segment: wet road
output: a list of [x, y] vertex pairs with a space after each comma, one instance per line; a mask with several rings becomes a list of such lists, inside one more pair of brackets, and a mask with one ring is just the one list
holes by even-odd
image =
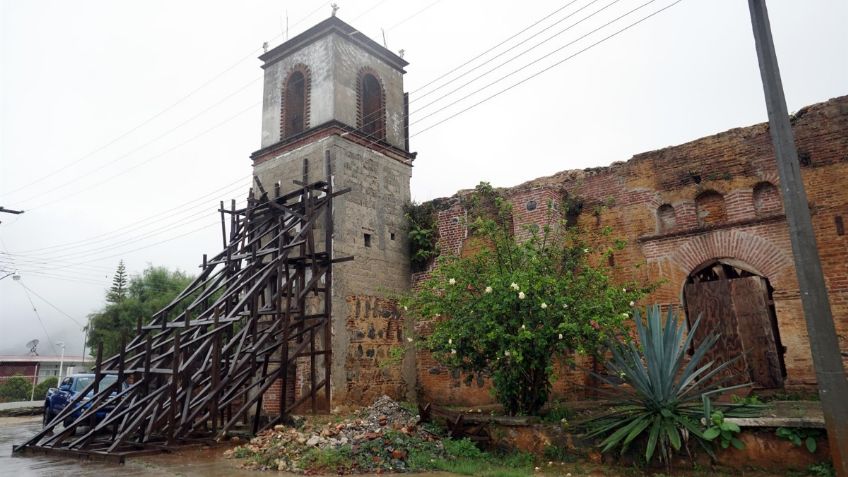
[[[41, 429], [41, 418], [35, 417], [0, 417], [0, 476], [23, 477], [37, 476], [41, 477], [88, 476], [94, 477], [117, 476], [125, 477], [144, 476], [219, 477], [229, 476], [236, 477], [293, 477], [297, 474], [277, 472], [265, 472], [244, 470], [237, 467], [238, 461], [222, 458], [223, 448], [191, 450], [176, 453], [141, 457], [128, 459], [125, 465], [64, 459], [34, 455], [28, 455], [24, 457], [11, 457], [12, 444], [21, 444]], [[454, 475], [443, 473], [430, 473], [426, 474], [398, 474], [406, 477], [433, 477]]]
[[214, 449], [194, 450], [183, 453], [149, 456], [143, 458], [129, 459], [125, 465], [93, 461], [85, 461], [36, 455], [19, 456], [11, 457], [12, 444], [20, 444], [40, 430], [41, 422], [40, 417], [11, 417], [0, 419], [0, 475], [19, 477], [42, 476], [110, 476], [114, 475], [127, 476], [211, 476], [258, 476], [263, 474], [236, 468], [236, 462], [221, 458], [223, 449]]

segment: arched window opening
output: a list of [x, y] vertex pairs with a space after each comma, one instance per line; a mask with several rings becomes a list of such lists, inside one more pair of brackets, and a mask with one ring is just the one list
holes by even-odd
[[303, 132], [306, 128], [306, 108], [307, 80], [305, 75], [300, 71], [295, 71], [289, 77], [285, 86], [284, 111], [283, 129], [284, 137], [289, 137]]
[[721, 194], [715, 191], [706, 191], [697, 196], [696, 203], [698, 222], [700, 226], [707, 226], [722, 223], [726, 221], [726, 214], [724, 198]]
[[662, 204], [657, 210], [658, 228], [660, 232], [668, 232], [673, 231], [676, 227], [676, 216], [674, 208], [669, 204]]
[[782, 204], [779, 192], [775, 186], [769, 182], [761, 182], [756, 184], [753, 190], [753, 204], [757, 216], [765, 216], [782, 213]]
[[360, 89], [361, 111], [360, 123], [362, 132], [376, 139], [385, 139], [384, 110], [382, 86], [377, 78], [371, 74], [364, 74], [361, 79]]

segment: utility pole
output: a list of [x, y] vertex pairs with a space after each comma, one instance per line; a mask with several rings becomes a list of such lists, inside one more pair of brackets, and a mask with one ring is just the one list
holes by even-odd
[[777, 62], [765, 0], [748, 0], [769, 120], [769, 125], [781, 182], [780, 186], [787, 218], [796, 271], [821, 401], [834, 468], [838, 477], [848, 477], [848, 385], [837, 338], [805, 191]]

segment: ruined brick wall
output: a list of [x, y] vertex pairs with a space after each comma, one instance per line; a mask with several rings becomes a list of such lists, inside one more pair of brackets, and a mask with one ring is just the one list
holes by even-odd
[[[660, 287], [643, 302], [681, 306], [684, 281], [697, 267], [716, 259], [734, 259], [767, 279], [772, 288], [779, 334], [785, 348], [786, 388], [802, 387], [816, 384], [785, 218], [779, 192], [780, 185], [767, 124], [734, 129], [681, 145], [636, 155], [632, 159], [601, 168], [566, 171], [501, 191], [513, 204], [516, 237], [521, 238], [527, 224], [541, 225], [549, 198], [564, 196], [580, 198], [585, 202], [577, 224], [587, 228], [611, 226], [617, 235], [627, 239], [629, 245], [614, 256], [616, 278], [660, 282]], [[844, 224], [848, 206], [848, 96], [803, 108], [792, 119], [804, 179], [841, 350], [848, 351], [848, 244]], [[436, 364], [426, 352], [417, 351], [419, 398], [468, 406], [491, 402], [484, 377], [453, 374]], [[439, 233], [444, 236], [441, 252], [461, 253], [466, 234], [450, 218], [465, 213], [458, 205], [439, 215]], [[563, 368], [555, 387], [556, 395], [580, 395], [578, 384], [587, 382], [584, 374]], [[426, 334], [430, 322], [418, 323], [416, 333]]]

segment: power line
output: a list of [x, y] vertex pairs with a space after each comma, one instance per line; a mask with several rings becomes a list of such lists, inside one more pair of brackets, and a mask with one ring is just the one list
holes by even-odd
[[[629, 15], [655, 2], [657, 0], [650, 0], [579, 37], [534, 60], [483, 86], [451, 103], [415, 120], [410, 126], [417, 123], [442, 111], [451, 106], [472, 96], [477, 93], [482, 91], [522, 71], [529, 66], [533, 65], [557, 53], [579, 41], [599, 31]], [[613, 2], [577, 22], [571, 26], [578, 24], [596, 14], [620, 0], [614, 0]], [[440, 100], [465, 86], [471, 82], [469, 82], [436, 100], [434, 102]], [[479, 76], [472, 81], [476, 80], [502, 66], [506, 62]], [[542, 43], [531, 48], [532, 49], [538, 47]], [[523, 54], [531, 50], [529, 49], [520, 54]], [[513, 58], [514, 59], [519, 57], [520, 55]], [[432, 102], [424, 107], [434, 103]]]
[[[260, 81], [263, 77], [259, 77], [252, 80], [245, 84], [235, 91], [194, 115], [150, 140], [147, 141], [125, 153], [106, 162], [106, 167], [111, 167], [130, 157], [135, 153], [142, 150], [179, 130], [193, 121], [202, 116], [244, 90], [256, 83]], [[72, 178], [66, 179], [59, 185], [50, 189], [52, 193], [72, 185], [79, 181], [90, 177], [90, 171]], [[43, 196], [40, 192], [19, 201], [25, 203], [34, 199]], [[38, 208], [39, 206], [28, 209], [31, 210]]]
[[482, 57], [513, 39], [547, 19], [558, 13], [575, 2], [573, 1], [563, 6], [558, 8], [529, 25], [523, 29], [502, 41], [445, 73], [435, 78], [417, 89], [410, 92], [411, 95], [444, 78], [472, 62]]
[[[193, 206], [177, 213], [170, 214], [166, 212], [160, 215], [158, 219], [142, 225], [131, 227], [120, 233], [109, 233], [110, 237], [91, 238], [73, 242], [62, 246], [55, 246], [49, 252], [44, 249], [32, 251], [18, 251], [13, 254], [19, 257], [42, 258], [61, 257], [68, 253], [76, 254], [78, 250], [84, 251], [92, 247], [102, 251], [105, 246], [96, 244], [107, 242], [106, 248], [110, 248], [117, 243], [113, 241], [122, 235], [126, 235], [136, 230], [156, 226], [156, 228], [146, 230], [138, 234], [134, 234], [129, 240], [134, 240], [155, 234], [154, 233], [162, 230], [180, 226], [198, 220], [196, 219], [188, 222], [184, 220], [194, 217], [203, 216], [202, 218], [218, 214], [217, 208], [210, 212], [210, 204], [204, 202]], [[245, 184], [240, 184], [234, 188], [223, 191], [219, 191], [221, 195], [228, 195], [242, 189]], [[126, 242], [123, 238], [118, 244]], [[169, 221], [164, 225], [157, 225]], [[189, 211], [194, 213], [186, 215]]]
[[150, 157], [141, 162], [108, 177], [107, 178], [88, 187], [62, 196], [52, 200], [42, 203], [30, 208], [31, 211], [58, 202], [87, 191], [104, 184], [115, 178], [125, 174], [167, 154], [188, 144], [204, 136], [227, 123], [251, 110], [262, 103], [261, 101], [252, 104], [246, 108], [198, 134], [160, 153]]
[[[458, 87], [428, 103], [418, 108], [418, 112], [447, 97], [494, 71], [506, 65], [559, 36], [569, 31], [576, 26], [598, 14], [622, 0], [613, 0], [613, 1], [578, 21], [557, 32], [533, 46], [524, 50], [516, 55], [470, 80], [464, 83]], [[480, 64], [456, 77], [450, 82], [436, 88], [414, 99], [410, 104], [429, 95], [454, 82], [518, 47], [553, 27], [577, 14], [584, 9], [594, 4], [600, 0], [592, 0], [587, 4], [545, 28]]]
[[[167, 113], [228, 73], [247, 60], [255, 58], [256, 54], [263, 50], [261, 47], [253, 50], [248, 54], [218, 73], [165, 108], [144, 120], [105, 144], [80, 157], [68, 164], [58, 169], [24, 185], [10, 191], [4, 192], [3, 196], [22, 190], [32, 185], [39, 183], [64, 171], [114, 144]], [[331, 2], [327, 1], [298, 21], [292, 26], [297, 26], [322, 8], [323, 8]], [[274, 41], [283, 35], [277, 35], [269, 41]]]
[[508, 87], [486, 98], [423, 129], [415, 133], [411, 137], [421, 134], [439, 125], [504, 93], [540, 75], [590, 49], [635, 26], [683, 1], [684, 0], [677, 0], [672, 3], [650, 14], [627, 26], [604, 38], [573, 54]]
[[57, 353], [56, 349], [52, 340], [33, 302], [25, 286], [24, 288], [24, 292], [27, 297], [28, 301], [29, 301], [41, 327], [46, 336], [51, 347], [54, 353]]
[[187, 208], [188, 204], [204, 200], [210, 196], [216, 195], [225, 194], [222, 190], [231, 190], [233, 185], [247, 181], [252, 177], [250, 175], [223, 186], [217, 187], [213, 191], [191, 200], [184, 202], [174, 209], [173, 207], [118, 228], [111, 231], [96, 235], [83, 239], [71, 242], [33, 249], [24, 249], [17, 252], [23, 254], [57, 248], [65, 248], [71, 245], [82, 242], [88, 242], [94, 239], [114, 234], [120, 231], [127, 229], [133, 230], [139, 228], [138, 226], [153, 219], [158, 219], [151, 222], [154, 223], [164, 220], [162, 215], [169, 214], [173, 217], [173, 212], [180, 209], [191, 210], [199, 206], [208, 207], [207, 203], [197, 204]]
[[[496, 97], [540, 75], [590, 49], [631, 28], [681, 2], [683, 0], [678, 0], [632, 23], [608, 36], [549, 66], [501, 90], [496, 93], [419, 131], [411, 135], [410, 138], [414, 137], [427, 131]], [[426, 117], [430, 116], [458, 103], [471, 96], [521, 71], [528, 66], [548, 57], [568, 46], [601, 30], [624, 17], [657, 0], [649, 0], [649, 1], [599, 27], [571, 42], [522, 67], [515, 70], [461, 98], [453, 101], [444, 107]], [[371, 139], [367, 146], [372, 145], [383, 140], [375, 133], [365, 135], [365, 139]], [[409, 113], [402, 118], [406, 119], [414, 113]], [[422, 118], [412, 123], [419, 122]], [[343, 136], [349, 134], [344, 132]]]
[[60, 309], [30, 288], [21, 281], [23, 280], [19, 280], [18, 283], [31, 293], [46, 303], [57, 311], [71, 320], [80, 327], [84, 326], [78, 321], [70, 315]]

